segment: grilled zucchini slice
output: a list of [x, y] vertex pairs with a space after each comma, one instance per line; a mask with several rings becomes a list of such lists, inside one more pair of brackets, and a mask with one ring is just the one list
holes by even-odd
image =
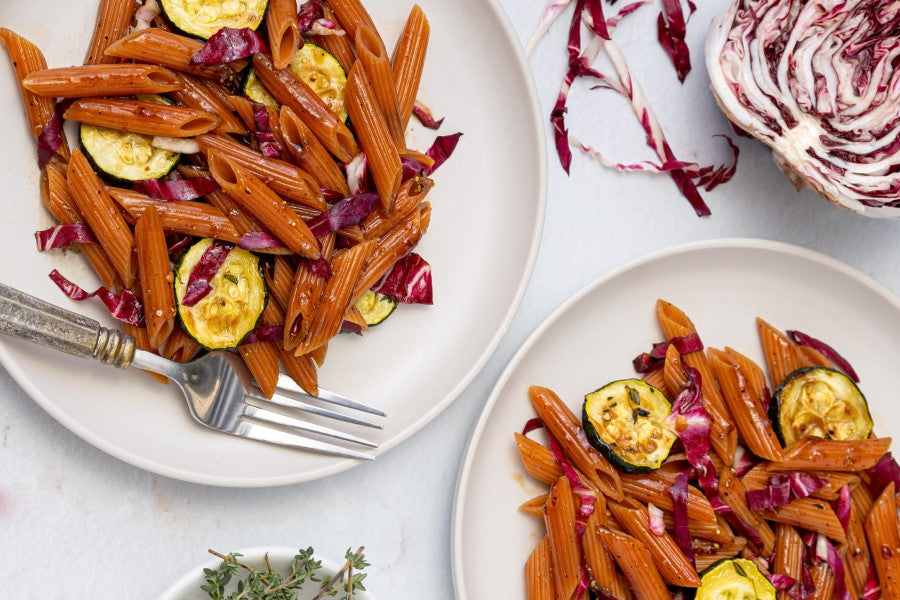
[[644, 473], [658, 469], [668, 456], [677, 436], [663, 423], [671, 413], [671, 405], [661, 391], [639, 379], [627, 379], [612, 382], [585, 396], [582, 414], [583, 427], [591, 444], [623, 473]]
[[762, 573], [753, 561], [746, 559], [736, 558], [719, 560], [701, 573], [701, 585], [696, 592], [695, 600], [775, 600], [777, 595], [774, 587]]
[[818, 437], [837, 440], [861, 440], [869, 437], [874, 426], [865, 397], [853, 381], [842, 372], [826, 367], [806, 367], [793, 372], [777, 387], [769, 406], [769, 415], [780, 441], [786, 446], [808, 437]]
[[212, 290], [197, 303], [189, 307], [182, 304], [191, 273], [214, 240], [210, 238], [204, 238], [193, 245], [185, 252], [175, 270], [174, 289], [179, 321], [184, 331], [206, 349], [219, 349], [236, 347], [255, 327], [267, 303], [268, 294], [259, 259], [256, 255], [237, 247], [233, 248], [210, 283]]
[[[295, 55], [289, 66], [292, 71], [311, 88], [342, 121], [346, 122], [347, 116], [344, 99], [344, 89], [346, 82], [346, 74], [335, 57], [317, 45], [307, 42]], [[276, 109], [280, 108], [279, 104], [258, 78], [254, 70], [250, 67], [244, 80], [243, 87], [244, 94], [253, 101], [259, 102]]]
[[399, 302], [380, 293], [369, 290], [363, 296], [356, 304], [356, 308], [360, 311], [367, 325], [371, 326], [378, 325], [391, 315], [396, 308]]
[[256, 30], [262, 22], [268, 5], [268, 0], [161, 0], [160, 4], [163, 13], [170, 23], [186, 34], [204, 39], [208, 39], [220, 29], [226, 27], [238, 29], [245, 28]]

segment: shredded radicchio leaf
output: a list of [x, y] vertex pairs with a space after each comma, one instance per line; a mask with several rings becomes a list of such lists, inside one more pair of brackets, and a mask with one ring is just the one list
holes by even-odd
[[365, 153], [361, 152], [348, 163], [345, 168], [348, 186], [351, 194], [357, 194], [361, 192], [369, 191], [366, 181], [366, 177], [368, 172], [368, 162]]
[[42, 170], [49, 163], [63, 144], [62, 121], [59, 110], [55, 109], [53, 114], [48, 122], [42, 130], [38, 138], [38, 160], [39, 166]]
[[861, 600], [879, 600], [881, 597], [881, 591], [874, 568], [874, 564], [869, 560], [867, 579], [865, 584], [864, 593]]
[[849, 485], [845, 485], [841, 488], [838, 500], [834, 509], [835, 513], [845, 532], [849, 531], [848, 530], [851, 513], [851, 504], [850, 489]]
[[256, 31], [248, 28], [235, 28], [223, 27], [209, 38], [202, 48], [191, 57], [190, 64], [195, 65], [219, 65], [245, 58], [259, 52], [264, 52], [268, 50], [266, 43]]
[[156, 179], [135, 181], [131, 188], [152, 198], [169, 201], [190, 201], [221, 189], [212, 177], [204, 176], [187, 179], [178, 178], [166, 179]]
[[412, 158], [405, 156], [401, 158], [402, 174], [402, 181], [404, 182], [414, 177], [421, 176], [427, 176], [429, 173], [429, 167], [418, 161]]
[[[730, 180], [735, 171], [739, 150], [727, 137], [733, 156], [732, 164], [713, 167], [679, 160], [672, 150], [663, 132], [661, 125], [642, 90], [634, 79], [621, 51], [610, 37], [620, 20], [645, 4], [647, 0], [639, 0], [622, 7], [616, 16], [604, 21], [598, 0], [579, 0], [576, 4], [569, 30], [568, 51], [569, 55], [568, 70], [549, 118], [554, 130], [555, 144], [562, 168], [569, 173], [572, 157], [570, 147], [574, 147], [594, 158], [606, 167], [626, 172], [637, 171], [668, 174], [699, 216], [707, 216], [711, 212], [700, 195], [698, 186], [709, 191]], [[568, 131], [565, 120], [568, 97], [575, 80], [582, 77], [598, 81], [597, 87], [611, 90], [628, 100], [646, 135], [647, 143], [659, 157], [660, 163], [644, 162], [628, 164], [612, 162], [596, 149], [580, 141]], [[601, 53], [605, 53], [613, 67], [615, 75], [602, 72], [591, 66]], [[582, 47], [581, 30], [584, 23], [593, 37], [586, 46]], [[550, 19], [557, 17], [559, 8]]]
[[68, 298], [77, 301], [82, 301], [95, 296], [99, 298], [106, 307], [112, 317], [120, 321], [136, 326], [141, 326], [144, 321], [143, 309], [141, 303], [132, 291], [124, 289], [117, 294], [102, 286], [90, 294], [76, 284], [67, 279], [55, 269], [48, 275], [51, 279]]
[[222, 267], [228, 255], [235, 246], [230, 243], [216, 240], [206, 249], [197, 264], [190, 273], [182, 304], [188, 307], [194, 306], [212, 290], [211, 281]]
[[280, 341], [283, 337], [283, 325], [259, 325], [238, 344], [242, 346], [255, 343], [263, 342]]
[[670, 344], [682, 355], [703, 350], [704, 346], [697, 333], [693, 333], [686, 336], [678, 336], [667, 342], [654, 343], [650, 352], [639, 355], [632, 361], [635, 369], [638, 373], [646, 373], [663, 367], [667, 351]]
[[358, 224], [368, 216], [380, 200], [379, 194], [363, 193], [344, 198], [323, 213], [306, 222], [315, 237], [322, 237], [334, 231]]
[[682, 441], [688, 461], [696, 471], [702, 489], [708, 494], [716, 494], [718, 485], [714, 466], [709, 455], [710, 447], [711, 418], [701, 402], [701, 375], [695, 368], [685, 365], [685, 371], [688, 377], [688, 386], [673, 400], [671, 413], [665, 423]]
[[676, 476], [675, 482], [669, 490], [673, 503], [673, 514], [674, 526], [673, 537], [675, 542], [689, 561], [694, 565], [694, 554], [689, 527], [689, 520], [687, 508], [688, 498], [688, 482], [690, 474], [690, 469], [685, 469]]
[[809, 347], [819, 352], [834, 363], [842, 371], [855, 382], [859, 382], [860, 380], [856, 372], [847, 360], [832, 347], [824, 342], [797, 330], [788, 330], [786, 333], [795, 343]]
[[310, 261], [307, 265], [308, 272], [321, 277], [330, 278], [333, 272], [331, 264], [328, 260], [323, 257], [314, 261]]
[[[663, 0], [663, 11], [659, 14], [657, 22], [658, 40], [674, 64], [679, 81], [683, 83], [691, 68], [689, 49], [685, 41], [687, 20], [683, 11], [681, 0]], [[689, 7], [691, 15], [696, 9], [696, 5], [689, 1]]]
[[241, 248], [247, 250], [258, 250], [282, 247], [281, 242], [266, 232], [262, 231], [255, 231], [246, 233], [242, 236], [237, 245]]
[[443, 118], [436, 120], [430, 108], [417, 100], [416, 100], [413, 106], [412, 113], [420, 122], [425, 127], [429, 129], [435, 130], [439, 129], [445, 119]]
[[665, 532], [665, 527], [663, 515], [663, 511], [652, 503], [648, 503], [649, 528], [652, 533], [657, 536], [662, 536]]
[[328, 19], [321, 18], [315, 20], [307, 33], [314, 36], [341, 36], [346, 35], [346, 32], [338, 27], [337, 23]]
[[397, 261], [387, 274], [371, 289], [400, 302], [408, 303], [427, 304], [433, 304], [432, 276], [431, 267], [422, 257], [415, 253], [411, 253]]
[[824, 535], [818, 534], [816, 544], [816, 557], [822, 560], [826, 561], [832, 572], [835, 579], [833, 597], [838, 600], [849, 600], [853, 597], [849, 592], [846, 585], [844, 564], [839, 554], [831, 542]]
[[161, 10], [156, 0], [146, 0], [143, 5], [136, 9], [135, 14], [135, 23], [131, 31], [138, 31], [149, 28], [154, 18], [160, 14]]
[[889, 483], [893, 482], [895, 485], [895, 489], [900, 489], [900, 466], [893, 457], [891, 452], [887, 452], [868, 472], [870, 479], [869, 489], [872, 494], [876, 497], [880, 494]]
[[254, 140], [261, 153], [266, 157], [271, 158], [282, 158], [282, 147], [278, 142], [271, 128], [270, 123], [269, 113], [266, 105], [256, 102], [252, 102], [255, 131], [253, 133]]
[[306, 34], [312, 28], [315, 21], [324, 17], [324, 13], [321, 4], [320, 0], [309, 0], [300, 5], [298, 15], [298, 23], [301, 33]]
[[81, 223], [73, 223], [75, 224], [60, 225], [36, 232], [35, 237], [38, 251], [41, 252], [54, 249], [63, 248], [73, 243], [80, 243], [84, 244], [97, 243], [95, 239], [85, 224]]
[[774, 588], [779, 591], [788, 590], [797, 583], [796, 580], [789, 576], [784, 574], [776, 574], [768, 574], [767, 578]]
[[740, 477], [747, 473], [753, 466], [752, 456], [742, 445], [738, 444], [736, 448], [733, 465], [735, 469], [735, 474]]
[[778, 475], [770, 478], [769, 485], [762, 489], [756, 490], [749, 490], [745, 492], [748, 505], [752, 510], [762, 510], [771, 509], [786, 505], [793, 500], [807, 497], [827, 484], [827, 481], [819, 477], [800, 473], [792, 473], [788, 475]]
[[432, 174], [450, 157], [455, 150], [460, 138], [464, 134], [460, 133], [456, 133], [450, 135], [437, 137], [430, 148], [424, 153], [429, 157], [433, 159], [434, 163], [431, 167], [427, 169], [427, 174]]
[[351, 333], [362, 336], [362, 326], [359, 324], [345, 319], [342, 321], [341, 330], [342, 332]]

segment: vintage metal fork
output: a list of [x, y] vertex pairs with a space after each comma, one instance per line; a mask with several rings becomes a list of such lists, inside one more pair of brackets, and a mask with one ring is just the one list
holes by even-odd
[[300, 411], [328, 419], [379, 429], [380, 425], [319, 406], [315, 400], [383, 417], [383, 412], [320, 388], [317, 398], [305, 393], [293, 380], [282, 374], [278, 381], [278, 390], [292, 395], [277, 393], [269, 400], [260, 393], [242, 359], [233, 352], [213, 351], [199, 359], [186, 363], [178, 363], [136, 348], [134, 338], [117, 330], [104, 328], [96, 321], [53, 305], [0, 283], [0, 332], [84, 358], [93, 358], [120, 368], [133, 366], [163, 375], [175, 383], [184, 394], [192, 417], [206, 427], [245, 438], [304, 449], [331, 455], [372, 460], [371, 455], [317, 439], [325, 437], [374, 448], [377, 443], [299, 417]]

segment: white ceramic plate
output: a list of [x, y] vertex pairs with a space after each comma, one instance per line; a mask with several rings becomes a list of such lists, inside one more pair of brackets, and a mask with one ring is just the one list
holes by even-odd
[[[420, 97], [446, 120], [440, 133], [465, 132], [456, 153], [436, 175], [431, 226], [418, 251], [433, 265], [435, 306], [402, 306], [389, 320], [360, 339], [345, 335], [331, 344], [328, 359], [320, 374], [321, 386], [384, 409], [388, 415], [384, 431], [374, 436], [382, 453], [401, 442], [436, 416], [465, 388], [493, 352], [515, 313], [534, 264], [545, 207], [546, 163], [543, 127], [530, 75], [514, 33], [493, 0], [422, 0], [433, 31]], [[262, 486], [286, 484], [323, 477], [354, 466], [356, 461], [330, 458], [247, 441], [207, 431], [193, 423], [173, 386], [163, 387], [138, 372], [123, 373], [6, 339], [0, 341], [0, 359], [13, 377], [45, 410], [82, 438], [114, 456], [145, 469], [174, 478], [215, 485]], [[96, 283], [79, 257], [36, 253], [32, 232], [51, 223], [39, 200], [35, 145], [29, 136], [11, 68], [0, 66], [0, 113], [6, 117], [5, 139], [0, 148], [0, 178], [4, 183], [4, 217], [0, 222], [0, 235], [4, 248], [2, 281], [25, 291], [112, 324], [107, 315], [92, 302], [76, 304], [66, 299], [46, 276], [54, 267], [88, 289]], [[80, 63], [94, 22], [96, 2], [35, 1], [0, 5], [0, 22], [35, 42], [45, 51], [51, 67]], [[412, 2], [369, 0], [367, 4], [391, 48]], [[416, 128], [410, 135], [412, 147], [427, 147], [433, 134]]]
[[[203, 569], [213, 569], [221, 564], [221, 560], [214, 557], [208, 561], [188, 571], [160, 595], [158, 600], [208, 600], [208, 596], [199, 589], [205, 582]], [[254, 547], [235, 551], [242, 555], [240, 561], [256, 569], [265, 569], [265, 557], [267, 553], [272, 568], [284, 574], [289, 571], [291, 562], [298, 550], [286, 547]], [[343, 565], [317, 557], [322, 563], [322, 569], [319, 575], [334, 575]], [[375, 596], [367, 591], [354, 592], [353, 597], [357, 600], [376, 600]], [[310, 600], [318, 588], [310, 583], [308, 594], [305, 588], [300, 600]]]
[[797, 329], [823, 339], [840, 350], [860, 373], [862, 390], [868, 396], [878, 435], [900, 436], [900, 409], [884, 391], [895, 387], [894, 369], [887, 367], [900, 350], [900, 300], [868, 276], [824, 255], [786, 244], [752, 240], [722, 240], [681, 246], [634, 262], [594, 282], [560, 307], [529, 337], [501, 376], [475, 428], [460, 471], [454, 508], [452, 539], [453, 572], [457, 599], [525, 598], [523, 563], [544, 532], [540, 522], [516, 510], [522, 502], [546, 491], [522, 469], [512, 436], [533, 414], [526, 391], [531, 384], [552, 388], [579, 414], [584, 394], [614, 379], [633, 376], [631, 359], [662, 337], [654, 315], [657, 297], [674, 302], [692, 318], [705, 345], [712, 347], [732, 346], [757, 360], [763, 360], [753, 319], [758, 315], [781, 329]]

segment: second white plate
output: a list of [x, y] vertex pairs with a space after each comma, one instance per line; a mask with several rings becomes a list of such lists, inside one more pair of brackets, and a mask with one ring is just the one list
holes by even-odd
[[530, 385], [549, 386], [578, 413], [585, 393], [615, 379], [632, 376], [631, 359], [662, 337], [655, 317], [655, 300], [662, 297], [678, 305], [692, 318], [706, 346], [731, 346], [757, 360], [762, 360], [754, 319], [758, 315], [781, 329], [798, 329], [827, 341], [843, 353], [859, 373], [880, 436], [900, 437], [900, 409], [885, 392], [897, 386], [891, 363], [900, 351], [900, 300], [871, 278], [832, 258], [791, 245], [755, 240], [722, 240], [677, 247], [627, 265], [590, 285], [554, 312], [527, 340], [501, 376], [474, 430], [460, 472], [455, 501], [452, 530], [454, 583], [458, 600], [525, 598], [524, 563], [544, 532], [541, 522], [516, 510], [520, 504], [546, 490], [524, 473], [512, 436], [534, 415], [526, 393]]

